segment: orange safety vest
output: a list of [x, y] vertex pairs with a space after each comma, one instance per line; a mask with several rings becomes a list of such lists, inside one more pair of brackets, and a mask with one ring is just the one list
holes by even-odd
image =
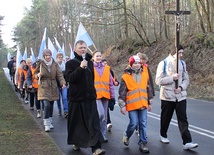
[[104, 65], [104, 68], [102, 76], [100, 77], [98, 73], [94, 67], [94, 71], [95, 77], [94, 83], [96, 91], [97, 97], [97, 99], [106, 98], [106, 99], [110, 99], [110, 86], [109, 88], [110, 82], [110, 67], [106, 65], [105, 67]]
[[24, 70], [23, 68], [24, 80], [26, 80], [27, 76], [27, 70]]
[[33, 68], [31, 65], [30, 69], [32, 74], [32, 85], [33, 87], [38, 89], [38, 80], [35, 78], [34, 77], [35, 72], [36, 68]]
[[140, 84], [137, 83], [132, 76], [133, 75], [128, 74], [124, 74], [122, 77], [122, 78], [126, 84], [128, 90], [126, 98], [126, 110], [129, 111], [130, 111], [142, 108], [147, 108], [148, 106], [148, 100], [147, 87], [149, 78], [148, 71], [146, 66], [143, 66], [143, 71], [141, 73], [141, 79]]
[[18, 84], [19, 86], [21, 82], [21, 75], [23, 71], [24, 70], [20, 67], [18, 67], [18, 82], [17, 80]]

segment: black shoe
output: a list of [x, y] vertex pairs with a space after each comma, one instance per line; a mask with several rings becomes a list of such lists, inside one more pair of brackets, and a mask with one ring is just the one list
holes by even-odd
[[106, 142], [107, 144], [108, 140], [105, 136], [104, 141], [105, 144]]
[[67, 118], [68, 116], [68, 112], [64, 112], [64, 117]]

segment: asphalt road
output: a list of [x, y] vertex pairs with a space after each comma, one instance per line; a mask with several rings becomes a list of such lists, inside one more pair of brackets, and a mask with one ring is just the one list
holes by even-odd
[[[169, 128], [168, 132], [169, 144], [162, 144], [159, 140], [160, 101], [158, 98], [158, 91], [154, 100], [152, 112], [148, 112], [148, 127], [147, 131], [148, 141], [148, 146], [150, 150], [150, 155], [214, 155], [214, 102], [209, 102], [200, 100], [192, 99], [188, 99], [187, 103], [187, 109], [189, 124], [189, 129], [191, 133], [193, 141], [198, 143], [199, 147], [193, 150], [187, 151], [183, 150], [182, 142], [179, 131], [177, 125], [175, 113], [174, 115]], [[129, 121], [128, 115], [122, 115], [118, 106], [116, 104], [114, 111], [111, 112], [111, 118], [113, 126], [112, 132], [107, 133], [108, 143], [103, 143], [102, 146], [106, 151], [106, 155], [139, 155], [144, 153], [140, 152], [137, 144], [138, 140], [138, 136], [134, 133], [130, 139], [130, 144], [127, 148], [122, 142], [122, 138], [124, 130], [125, 131]], [[53, 121], [54, 129], [49, 132], [48, 134], [55, 142], [61, 149], [65, 155], [90, 155], [91, 153], [90, 148], [86, 149], [82, 149], [79, 151], [73, 151], [71, 146], [67, 144], [67, 119], [61, 116], [57, 115], [58, 111], [55, 103]], [[23, 104], [27, 111], [31, 114], [38, 124], [43, 128], [42, 118], [36, 118], [36, 111], [29, 111], [29, 104], [24, 104]], [[4, 69], [7, 77], [9, 77], [7, 69]], [[117, 97], [117, 86], [115, 92]]]

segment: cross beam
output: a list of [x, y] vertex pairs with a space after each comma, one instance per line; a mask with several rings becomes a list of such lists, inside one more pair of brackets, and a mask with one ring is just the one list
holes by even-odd
[[[178, 0], [176, 0], [176, 11], [165, 11], [165, 14], [168, 15], [168, 14], [171, 15], [175, 15], [176, 20], [175, 27], [175, 40], [176, 56], [176, 73], [178, 73], [178, 65], [179, 67], [178, 62], [179, 62], [178, 59], [179, 59], [178, 54], [178, 49], [180, 42], [179, 44], [180, 40], [179, 42], [180, 36], [180, 16], [183, 15], [188, 15], [192, 12], [188, 11], [180, 11], [180, 1]], [[176, 80], [175, 83], [175, 87], [178, 88], [178, 80]]]
[[165, 11], [165, 14], [170, 14], [179, 16], [180, 15], [187, 15], [191, 14], [191, 11]]

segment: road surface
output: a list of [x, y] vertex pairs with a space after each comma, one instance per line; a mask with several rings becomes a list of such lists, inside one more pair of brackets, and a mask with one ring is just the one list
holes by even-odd
[[[174, 115], [169, 128], [168, 132], [169, 144], [162, 144], [159, 140], [160, 101], [158, 97], [158, 91], [154, 100], [152, 112], [148, 112], [148, 126], [147, 130], [148, 142], [148, 146], [150, 150], [150, 155], [214, 155], [214, 102], [209, 102], [200, 100], [192, 99], [187, 99], [187, 111], [189, 123], [189, 129], [191, 133], [193, 141], [198, 143], [199, 147], [193, 150], [184, 152], [182, 142], [178, 128], [175, 113]], [[103, 143], [102, 146], [106, 151], [106, 155], [139, 155], [144, 153], [140, 152], [137, 144], [138, 140], [138, 136], [134, 133], [130, 140], [130, 144], [127, 148], [122, 142], [123, 133], [126, 129], [129, 120], [127, 115], [122, 115], [118, 106], [116, 104], [114, 111], [110, 112], [113, 126], [112, 131], [107, 133], [108, 143]], [[54, 129], [48, 133], [53, 139], [57, 145], [61, 148], [65, 155], [90, 155], [92, 150], [88, 149], [82, 149], [79, 151], [73, 151], [71, 146], [67, 144], [67, 119], [61, 116], [57, 116], [58, 112], [57, 107], [55, 102], [53, 121]], [[34, 118], [38, 124], [40, 124], [42, 129], [43, 127], [42, 118], [36, 118], [36, 110], [32, 111], [29, 110], [29, 104], [22, 103], [26, 109]], [[9, 81], [8, 69], [4, 68], [6, 76], [7, 76]], [[117, 90], [119, 89], [116, 86], [115, 91], [116, 96], [118, 96]]]

